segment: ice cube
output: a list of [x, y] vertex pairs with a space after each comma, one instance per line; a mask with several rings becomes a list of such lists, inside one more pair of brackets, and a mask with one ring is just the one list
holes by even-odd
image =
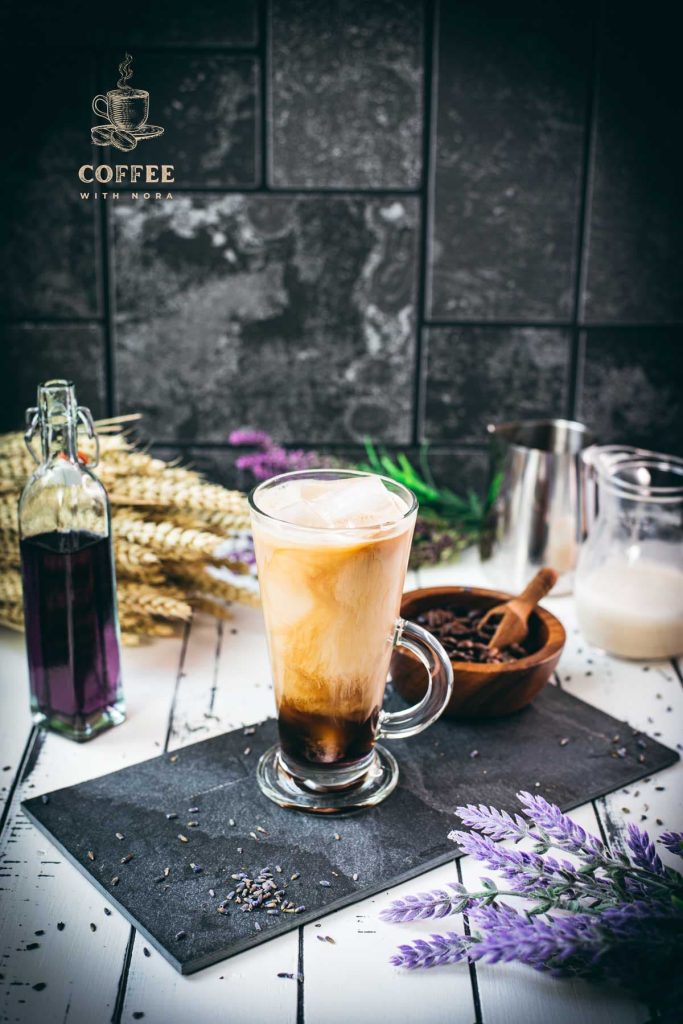
[[302, 495], [300, 486], [298, 481], [288, 481], [272, 487], [268, 487], [258, 496], [257, 505], [266, 514], [277, 517], [282, 509], [300, 500]]
[[327, 482], [324, 489], [310, 504], [316, 508], [328, 527], [337, 528], [349, 528], [379, 525], [397, 520], [407, 511], [405, 503], [386, 488], [378, 476], [369, 475], [362, 477], [343, 478]]
[[328, 525], [325, 519], [313, 503], [302, 499], [291, 503], [278, 509], [277, 514], [277, 518], [283, 521], [291, 524], [309, 528], [323, 528]]

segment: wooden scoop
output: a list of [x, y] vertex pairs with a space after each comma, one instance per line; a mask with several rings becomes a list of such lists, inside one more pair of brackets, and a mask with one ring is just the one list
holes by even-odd
[[491, 617], [503, 616], [487, 646], [503, 649], [515, 643], [519, 643], [527, 636], [528, 630], [527, 622], [530, 614], [541, 599], [548, 594], [557, 581], [557, 573], [553, 568], [546, 567], [539, 570], [525, 588], [521, 594], [502, 604], [497, 605], [487, 611], [481, 620], [480, 625], [484, 625]]

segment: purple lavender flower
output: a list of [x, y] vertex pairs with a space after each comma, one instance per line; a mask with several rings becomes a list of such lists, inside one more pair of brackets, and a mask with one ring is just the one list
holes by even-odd
[[515, 815], [514, 820], [507, 811], [500, 811], [482, 804], [478, 806], [470, 804], [465, 806], [458, 806], [455, 811], [464, 824], [482, 833], [490, 836], [495, 840], [520, 840], [529, 834], [529, 824], [519, 813]]
[[285, 472], [310, 468], [321, 461], [315, 452], [307, 452], [301, 449], [287, 450], [274, 442], [271, 436], [263, 431], [247, 429], [232, 431], [229, 436], [230, 444], [241, 447], [256, 447], [257, 451], [239, 456], [236, 461], [237, 468], [251, 473], [256, 480], [262, 481]]
[[233, 431], [229, 434], [229, 443], [235, 446], [247, 446], [267, 448], [273, 445], [272, 438], [265, 431], [253, 430], [247, 428]]
[[541, 797], [522, 791], [517, 796], [527, 814], [538, 828], [547, 834], [558, 848], [577, 853], [587, 852], [596, 856], [603, 856], [606, 852], [603, 843], [596, 837], [588, 833], [584, 829], [561, 812], [558, 806], [551, 804]]
[[489, 868], [499, 871], [511, 884], [511, 888], [520, 893], [529, 893], [547, 884], [544, 861], [539, 855], [499, 846], [487, 837], [476, 834], [454, 830], [447, 837], [458, 844], [464, 852], [485, 863]]
[[231, 558], [248, 566], [254, 566], [256, 562], [255, 556], [255, 552], [252, 539], [250, 537], [245, 539], [242, 545], [233, 549], [230, 556]]
[[484, 929], [484, 933], [469, 951], [470, 959], [486, 961], [490, 963], [519, 961], [540, 970], [549, 967], [557, 968], [568, 961], [579, 956], [587, 941], [594, 942], [598, 936], [595, 918], [588, 914], [575, 914], [571, 916], [542, 920], [538, 917], [529, 917], [506, 906], [477, 908], [470, 916], [474, 925]]
[[411, 944], [399, 945], [397, 953], [390, 958], [390, 962], [396, 966], [401, 966], [411, 969], [436, 967], [460, 962], [466, 958], [470, 943], [467, 937], [453, 932], [448, 932], [444, 935], [432, 934], [429, 940], [417, 939]]
[[288, 451], [278, 446], [273, 446], [264, 450], [239, 456], [236, 461], [237, 468], [250, 472], [257, 480], [261, 481], [286, 472], [310, 468], [320, 462], [317, 454], [299, 449]]
[[657, 853], [654, 845], [650, 840], [648, 833], [640, 830], [635, 824], [629, 822], [628, 829], [627, 843], [632, 854], [632, 858], [635, 865], [655, 874], [664, 875], [665, 871], [661, 860]]
[[668, 920], [680, 917], [680, 910], [670, 901], [645, 899], [640, 899], [632, 902], [617, 905], [607, 908], [600, 916], [600, 920], [615, 930], [626, 928], [631, 929], [641, 927], [643, 923], [647, 922]]
[[670, 831], [662, 834], [659, 838], [659, 842], [667, 848], [671, 852], [679, 856], [683, 857], [683, 832], [676, 832]]
[[438, 889], [394, 900], [389, 906], [381, 911], [380, 916], [382, 920], [397, 923], [408, 921], [432, 918], [440, 918], [464, 911], [471, 902], [460, 883], [449, 883], [449, 887], [453, 893]]
[[[391, 962], [410, 969], [456, 963], [463, 960], [495, 962], [516, 961], [556, 974], [572, 973], [595, 978], [608, 977], [631, 989], [641, 998], [664, 1008], [666, 1022], [679, 1019], [683, 988], [680, 982], [679, 950], [683, 941], [683, 877], [673, 869], [664, 867], [648, 835], [631, 825], [627, 839], [632, 861], [623, 853], [612, 852], [545, 799], [522, 792], [518, 796], [530, 820], [482, 805], [457, 808], [462, 820], [476, 832], [453, 831], [450, 836], [463, 850], [502, 875], [508, 888], [504, 891], [492, 880], [482, 877], [480, 892], [469, 892], [461, 883], [397, 900], [381, 914], [385, 920], [398, 922], [443, 917], [459, 912], [468, 913], [471, 935], [432, 935], [401, 946]], [[497, 845], [493, 839], [519, 840], [527, 836], [537, 841], [533, 852]], [[665, 847], [683, 856], [683, 833], [666, 833], [659, 839]], [[518, 911], [500, 900], [505, 895], [525, 895], [530, 902], [529, 909]], [[550, 847], [573, 852], [576, 862], [548, 855]]]

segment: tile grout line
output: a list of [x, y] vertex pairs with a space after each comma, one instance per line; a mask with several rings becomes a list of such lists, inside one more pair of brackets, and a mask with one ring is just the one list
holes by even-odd
[[[149, 447], [153, 449], [174, 448], [191, 450], [195, 448], [222, 452], [232, 451], [237, 453], [234, 445], [224, 441], [171, 439], [150, 441]], [[326, 451], [336, 451], [357, 448], [362, 451], [362, 442], [353, 440], [337, 442], [312, 442], [308, 439], [277, 442], [280, 446], [286, 449], [314, 448]], [[446, 442], [430, 442], [430, 452], [439, 453], [449, 453], [455, 450], [474, 453], [487, 453], [488, 449], [485, 442], [460, 441]], [[418, 446], [397, 442], [382, 442], [382, 447], [390, 451], [400, 451]], [[239, 455], [254, 452], [254, 446], [239, 446]]]
[[[655, 330], [667, 331], [683, 328], [683, 320], [643, 321], [594, 321], [579, 319], [575, 325], [571, 320], [524, 321], [520, 320], [511, 321], [497, 319], [485, 320], [424, 318], [422, 324], [427, 327], [474, 328], [501, 330], [518, 328], [537, 329], [569, 329], [576, 325], [582, 330], [601, 331], [614, 331]], [[102, 324], [104, 317], [93, 315], [62, 317], [55, 315], [5, 316], [0, 313], [0, 325], [46, 325], [50, 326], [93, 325]], [[274, 195], [287, 190], [252, 188], [228, 189], [213, 188], [204, 190], [214, 192], [221, 195], [240, 194], [247, 192]], [[402, 193], [394, 189], [385, 193], [372, 190], [362, 193], [352, 189], [339, 190], [340, 195], [353, 197], [358, 194], [395, 196], [404, 194], [419, 197], [419, 192]], [[318, 194], [315, 190], [290, 190], [301, 195]], [[202, 189], [190, 189], [174, 191], [201, 192]]]
[[[103, 362], [105, 392], [104, 396], [106, 415], [110, 417], [116, 414], [116, 386], [114, 357], [114, 296], [112, 286], [113, 279], [112, 266], [111, 229], [108, 203], [100, 202], [97, 211], [99, 242], [99, 251], [97, 255], [98, 284], [100, 289], [101, 303], [100, 311], [104, 345]], [[93, 55], [92, 62], [95, 79], [95, 91], [106, 60], [110, 55], [108, 46], [97, 49]], [[97, 153], [98, 147], [92, 143], [90, 148], [93, 164], [98, 162]]]
[[[364, 186], [333, 186], [277, 185], [245, 183], [237, 185], [214, 185], [180, 184], [173, 183], [173, 192], [178, 194], [193, 193], [201, 194], [212, 193], [220, 195], [240, 195], [244, 193], [251, 194], [255, 193], [268, 195], [325, 196], [329, 195], [347, 197], [365, 196], [381, 198], [389, 198], [405, 196], [421, 198], [421, 187], [386, 186], [382, 187]], [[127, 183], [121, 183], [116, 190], [124, 197], [135, 191], [135, 187]], [[103, 205], [115, 204], [121, 200], [107, 199], [101, 201]]]
[[[170, 56], [175, 55], [225, 56], [233, 58], [258, 56], [258, 42], [240, 44], [207, 44], [187, 42], [133, 46], [137, 54]], [[119, 47], [114, 43], [92, 43], [89, 41], [81, 43], [69, 43], [69, 50], [85, 55], [90, 54], [99, 59], [111, 55], [112, 50], [118, 52]], [[21, 42], [21, 49], [28, 52], [32, 57], [42, 54], [53, 54], [59, 45], [53, 42]]]
[[105, 396], [107, 416], [114, 416], [117, 412], [116, 392], [115, 343], [114, 304], [114, 283], [113, 262], [111, 246], [112, 239], [109, 221], [109, 207], [104, 201], [100, 207], [99, 215], [100, 235], [100, 261], [102, 296], [102, 316], [104, 332], [104, 350]]
[[268, 0], [260, 0], [257, 14], [259, 42], [258, 40], [259, 69], [258, 80], [259, 86], [258, 109], [260, 120], [258, 136], [258, 144], [260, 148], [258, 170], [262, 189], [267, 190], [269, 181], [269, 152], [268, 137], [270, 121], [270, 109], [268, 85], [271, 66], [269, 44], [270, 34], [268, 30], [269, 24], [269, 5]]
[[424, 7], [422, 126], [422, 156], [421, 183], [419, 192], [420, 232], [417, 247], [416, 287], [414, 375], [412, 390], [413, 416], [411, 439], [413, 444], [420, 444], [423, 430], [424, 410], [426, 399], [426, 370], [424, 356], [423, 338], [427, 308], [427, 294], [429, 282], [430, 225], [430, 210], [429, 197], [432, 173], [433, 118], [436, 107], [434, 100], [437, 65], [436, 47], [437, 35], [436, 24], [438, 0], [426, 0]]
[[567, 396], [567, 416], [574, 420], [581, 405], [581, 395], [583, 380], [583, 334], [581, 323], [584, 289], [586, 284], [590, 227], [589, 221], [592, 204], [592, 175], [595, 147], [596, 105], [598, 68], [602, 4], [590, 22], [590, 54], [589, 75], [584, 114], [585, 120], [580, 180], [580, 196], [576, 230], [576, 257], [574, 273], [574, 289], [571, 319], [572, 333], [569, 363], [569, 388]]

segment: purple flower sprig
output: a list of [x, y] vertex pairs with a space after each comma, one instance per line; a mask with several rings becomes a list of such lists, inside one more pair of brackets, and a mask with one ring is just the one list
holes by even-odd
[[[609, 850], [601, 840], [586, 831], [558, 808], [541, 797], [523, 791], [517, 795], [527, 817], [516, 814], [514, 819], [508, 814], [482, 804], [461, 806], [455, 810], [462, 821], [477, 832], [452, 831], [449, 836], [466, 852], [485, 862], [492, 869], [500, 870], [505, 878], [515, 880], [517, 892], [529, 892], [534, 874], [542, 887], [552, 889], [563, 879], [566, 884], [565, 894], [573, 895], [572, 890], [584, 891], [589, 895], [603, 896], [606, 889], [611, 890], [610, 880], [619, 888], [630, 889], [634, 895], [642, 894], [643, 890], [662, 891], [668, 889], [663, 877], [671, 874], [664, 868], [648, 836], [632, 824], [629, 828], [627, 843], [632, 855], [631, 861], [626, 854]], [[534, 852], [527, 854], [499, 847], [485, 836], [517, 842], [525, 838], [534, 840]], [[565, 859], [560, 862], [546, 854], [553, 848], [577, 856], [581, 862], [577, 866]], [[673, 882], [681, 886], [680, 875], [673, 871]]]
[[258, 482], [282, 473], [310, 468], [320, 464], [320, 457], [314, 452], [307, 452], [301, 449], [288, 450], [274, 442], [270, 435], [263, 431], [246, 429], [232, 431], [228, 438], [233, 446], [254, 448], [257, 450], [239, 456], [236, 461], [237, 468], [250, 473]]
[[394, 900], [389, 907], [381, 911], [380, 916], [383, 920], [396, 923], [433, 918], [437, 919], [463, 912], [472, 906], [479, 895], [470, 896], [459, 882], [447, 883], [452, 892], [441, 889], [436, 889], [408, 896]]
[[461, 962], [468, 958], [471, 948], [471, 944], [466, 937], [454, 932], [448, 932], [444, 935], [432, 934], [428, 940], [418, 939], [411, 944], [400, 945], [396, 954], [391, 957], [390, 961], [393, 965], [405, 967], [409, 969], [428, 968]]
[[660, 835], [659, 842], [667, 848], [671, 852], [683, 858], [683, 832], [667, 832]]
[[[472, 892], [459, 883], [395, 900], [380, 913], [383, 921], [398, 922], [443, 918], [460, 913], [468, 915], [471, 934], [430, 935], [399, 946], [390, 962], [409, 969], [428, 968], [465, 961], [493, 963], [515, 961], [555, 974], [575, 974], [595, 979], [612, 979], [663, 1010], [666, 1021], [668, 1012], [676, 1013], [683, 995], [683, 984], [678, 966], [679, 952], [683, 939], [683, 875], [663, 864], [649, 835], [630, 824], [626, 841], [631, 856], [614, 851], [540, 796], [519, 793], [523, 814], [512, 814], [483, 805], [458, 807], [457, 814], [472, 831], [455, 831], [449, 835], [465, 851], [502, 876], [506, 888], [500, 888], [492, 879], [482, 878], [479, 890]], [[667, 832], [659, 840], [668, 850], [683, 857], [683, 833]], [[533, 841], [533, 851], [498, 845], [493, 840]], [[526, 897], [530, 905], [520, 911], [502, 902], [506, 896]], [[551, 849], [572, 854], [572, 860], [548, 854]]]

